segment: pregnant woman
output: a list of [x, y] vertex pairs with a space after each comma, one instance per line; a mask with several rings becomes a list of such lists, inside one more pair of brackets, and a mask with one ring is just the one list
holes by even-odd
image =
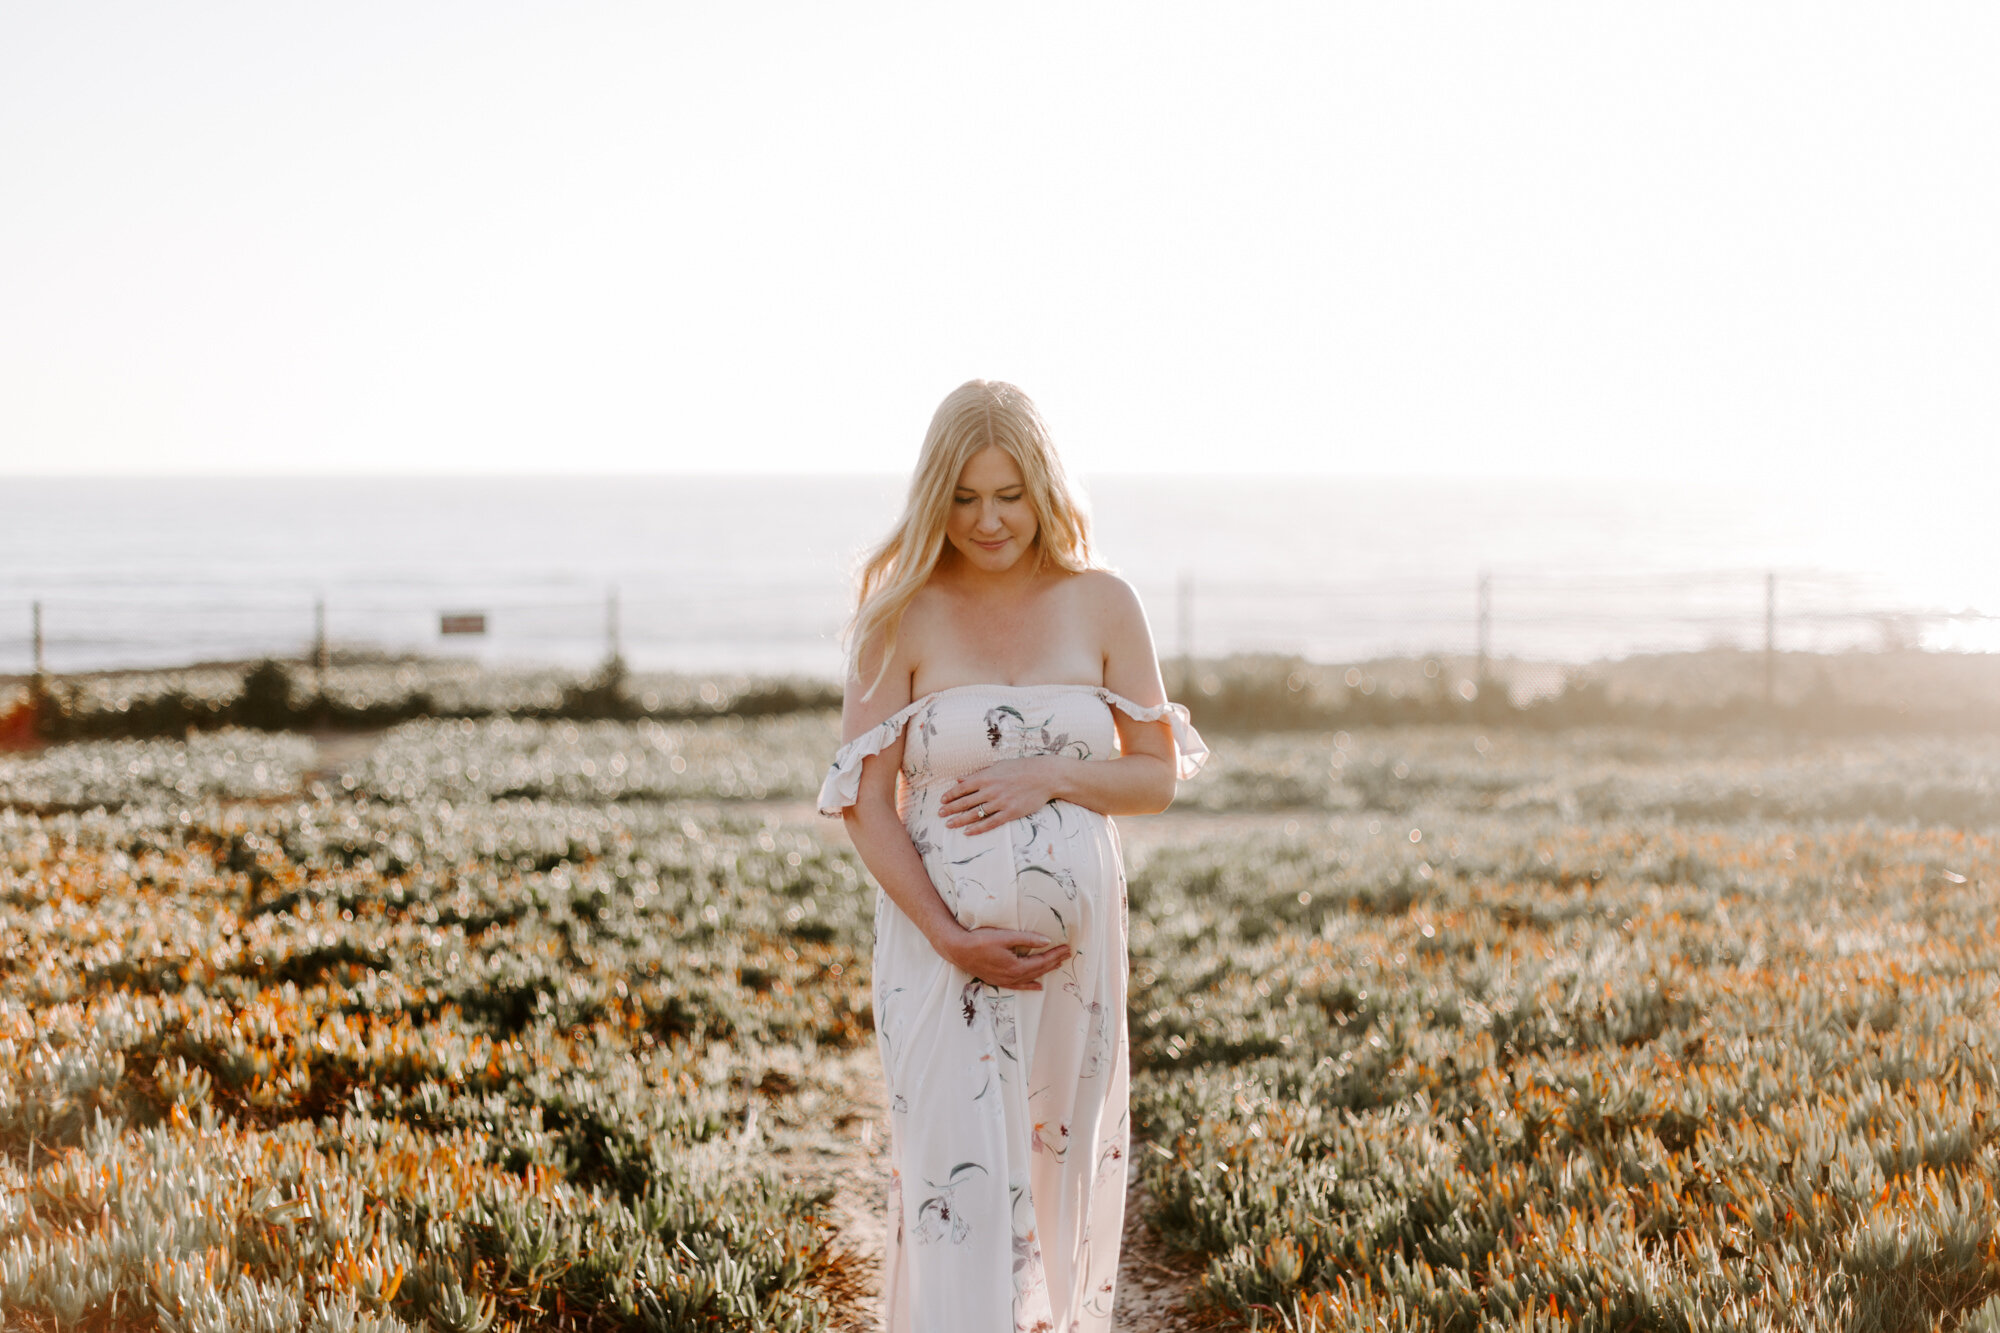
[[1013, 385], [973, 380], [944, 399], [926, 436], [902, 518], [862, 568], [840, 748], [819, 798], [822, 812], [843, 815], [855, 846], [878, 885], [873, 1004], [891, 1111], [893, 1166], [885, 1273], [885, 1324], [891, 1333], [1109, 1333], [1115, 1292], [1128, 1148], [1125, 882], [1112, 815], [1159, 812], [1207, 755], [1182, 706], [1167, 703], [1144, 614], [1130, 586], [1092, 563], [1087, 521], [1034, 405]]

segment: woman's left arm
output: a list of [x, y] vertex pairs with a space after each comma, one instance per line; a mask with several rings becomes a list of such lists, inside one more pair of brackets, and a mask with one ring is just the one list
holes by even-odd
[[[978, 834], [1033, 813], [1052, 800], [1063, 800], [1106, 815], [1151, 814], [1165, 810], [1175, 796], [1175, 742], [1167, 721], [1141, 722], [1113, 709], [1121, 754], [1116, 760], [1087, 760], [1056, 755], [1000, 761], [961, 780], [945, 793], [939, 809], [948, 826]], [[1149, 628], [1140, 602], [1130, 586], [1112, 574], [1091, 574], [1092, 620], [1102, 628], [1104, 684], [1109, 690], [1148, 708], [1167, 702]]]

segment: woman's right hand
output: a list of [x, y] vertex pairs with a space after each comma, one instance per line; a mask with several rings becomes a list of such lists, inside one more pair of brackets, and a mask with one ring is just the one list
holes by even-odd
[[937, 950], [947, 961], [978, 980], [1005, 989], [1036, 991], [1042, 989], [1039, 978], [1066, 962], [1072, 953], [1068, 945], [1033, 932], [1008, 930], [995, 927], [962, 928], [955, 937]]

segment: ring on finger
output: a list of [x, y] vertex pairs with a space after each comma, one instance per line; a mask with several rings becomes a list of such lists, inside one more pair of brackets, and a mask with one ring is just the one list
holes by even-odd
[[974, 810], [975, 819], [982, 820], [988, 815], [986, 809], [982, 804]]

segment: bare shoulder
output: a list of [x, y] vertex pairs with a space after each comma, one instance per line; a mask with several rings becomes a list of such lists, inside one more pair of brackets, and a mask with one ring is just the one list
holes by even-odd
[[1107, 571], [1089, 571], [1076, 577], [1077, 592], [1098, 635], [1105, 686], [1119, 694], [1149, 706], [1166, 701], [1150, 629], [1137, 593], [1125, 579]]
[[1114, 624], [1132, 622], [1144, 626], [1144, 611], [1136, 590], [1121, 576], [1106, 570], [1087, 570], [1072, 577], [1071, 586], [1093, 617], [1101, 622]]
[[933, 582], [920, 587], [903, 609], [895, 627], [894, 655], [890, 670], [908, 683], [912, 679], [941, 636], [949, 634], [949, 606], [950, 592]]
[[889, 644], [890, 632], [880, 630], [859, 646], [843, 689], [842, 741], [850, 740], [887, 719], [911, 701], [915, 654], [911, 633], [911, 613], [915, 608], [914, 601], [893, 629], [894, 645]]

